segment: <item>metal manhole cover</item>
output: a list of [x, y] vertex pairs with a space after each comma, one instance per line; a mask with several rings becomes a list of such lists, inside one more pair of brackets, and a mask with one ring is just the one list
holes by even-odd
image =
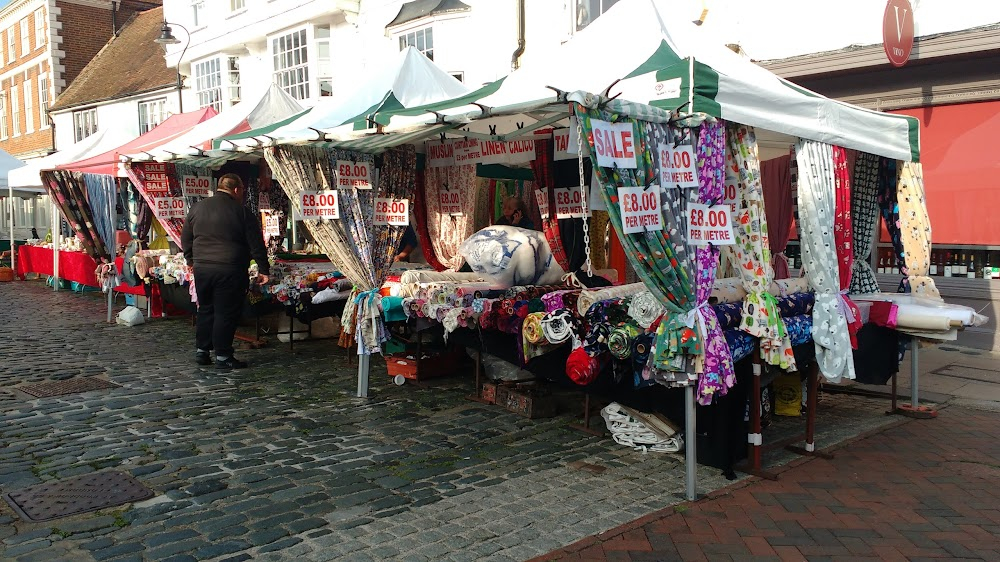
[[81, 393], [95, 390], [115, 388], [119, 388], [120, 385], [95, 377], [82, 377], [59, 381], [34, 384], [18, 387], [19, 390], [35, 397], [41, 398]]
[[64, 480], [49, 482], [30, 487], [23, 490], [4, 494], [4, 498], [22, 518], [32, 521], [44, 521], [84, 513], [152, 498], [154, 493], [130, 475], [122, 472], [109, 471], [89, 474]]

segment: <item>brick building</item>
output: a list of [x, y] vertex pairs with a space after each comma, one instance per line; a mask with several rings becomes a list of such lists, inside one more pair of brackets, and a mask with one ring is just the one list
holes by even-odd
[[161, 5], [161, 0], [12, 0], [0, 13], [0, 112], [0, 148], [22, 160], [47, 154], [54, 150], [54, 135], [48, 113], [52, 101], [75, 79], [94, 56], [133, 14]]

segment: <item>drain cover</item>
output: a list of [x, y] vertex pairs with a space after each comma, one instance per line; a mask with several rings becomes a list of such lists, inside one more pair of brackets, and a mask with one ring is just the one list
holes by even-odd
[[151, 498], [155, 494], [130, 475], [122, 472], [108, 471], [84, 475], [64, 480], [49, 482], [27, 488], [23, 490], [4, 494], [4, 498], [22, 518], [32, 521], [45, 521], [88, 512]]
[[95, 390], [114, 388], [118, 388], [121, 386], [96, 377], [83, 377], [60, 381], [34, 384], [18, 387], [19, 390], [35, 397], [41, 398], [80, 393]]

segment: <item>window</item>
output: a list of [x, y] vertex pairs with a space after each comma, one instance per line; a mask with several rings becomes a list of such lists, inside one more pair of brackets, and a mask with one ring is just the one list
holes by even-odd
[[316, 47], [316, 70], [319, 87], [319, 95], [322, 97], [332, 96], [333, 92], [332, 82], [333, 70], [331, 53], [330, 34], [330, 28], [323, 26], [316, 26], [314, 33], [314, 43]]
[[138, 102], [139, 118], [139, 129], [140, 134], [145, 133], [154, 128], [166, 118], [165, 112], [166, 98], [161, 98], [153, 100]]
[[16, 43], [15, 36], [15, 31], [13, 27], [7, 29], [7, 62], [12, 63], [16, 60], [15, 43]]
[[219, 58], [214, 58], [200, 62], [195, 65], [195, 80], [196, 92], [198, 99], [199, 107], [203, 108], [209, 106], [214, 107], [217, 111], [221, 111], [222, 107], [222, 78]]
[[272, 40], [272, 49], [274, 68], [274, 82], [295, 99], [301, 100], [310, 98], [308, 56], [306, 31], [304, 29]]
[[11, 112], [13, 136], [15, 137], [21, 135], [20, 122], [19, 97], [16, 86], [13, 86], [10, 91]]
[[245, 0], [230, 0], [230, 12], [236, 12], [245, 9], [246, 4]]
[[39, 103], [40, 129], [48, 128], [49, 124], [48, 114], [49, 102], [49, 93], [47, 75], [42, 73], [39, 77], [39, 89], [38, 93], [39, 97]]
[[20, 20], [20, 55], [24, 56], [30, 52], [29, 22], [27, 18]]
[[35, 35], [35, 48], [41, 48], [45, 43], [46, 28], [45, 13], [44, 8], [39, 8], [34, 13]]
[[24, 102], [25, 124], [26, 122], [25, 131], [26, 133], [30, 133], [34, 132], [34, 100], [32, 90], [32, 80], [30, 79], [23, 83]]
[[239, 57], [227, 57], [227, 68], [229, 103], [232, 105], [240, 102], [241, 96], [239, 64]]
[[400, 51], [405, 50], [408, 46], [412, 46], [430, 59], [434, 61], [433, 40], [433, 27], [427, 27], [399, 35], [399, 42]]
[[2, 92], [0, 95], [0, 139], [4, 140], [8, 139], [7, 102], [6, 104], [7, 96], [6, 92]]
[[73, 112], [75, 137], [75, 141], [78, 142], [97, 132], [98, 128], [97, 117], [97, 109], [94, 108], [86, 110]]
[[619, 1], [617, 0], [576, 0], [574, 6], [572, 15], [573, 19], [573, 24], [572, 29], [576, 31], [580, 31], [584, 29], [598, 17], [604, 13]]
[[197, 27], [205, 25], [208, 23], [205, 17], [205, 4], [204, 0], [192, 0], [191, 5], [193, 26], [197, 28]]

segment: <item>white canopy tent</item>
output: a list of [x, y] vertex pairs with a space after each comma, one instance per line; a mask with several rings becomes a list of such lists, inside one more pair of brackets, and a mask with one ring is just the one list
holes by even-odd
[[16, 253], [14, 223], [15, 217], [14, 200], [15, 194], [9, 182], [9, 174], [12, 170], [25, 166], [24, 162], [12, 156], [4, 151], [0, 150], [0, 189], [7, 188], [7, 201], [9, 236], [12, 268], [16, 269]]

